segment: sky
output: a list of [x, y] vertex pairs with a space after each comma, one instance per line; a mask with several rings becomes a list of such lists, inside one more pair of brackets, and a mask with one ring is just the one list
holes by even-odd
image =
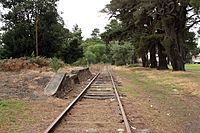
[[82, 30], [82, 34], [84, 38], [89, 38], [94, 28], [99, 28], [101, 33], [102, 32], [104, 31], [104, 27], [109, 23], [109, 17], [107, 14], [101, 13], [100, 12], [105, 6], [107, 4], [111, 1], [109, 0], [60, 0], [60, 1], [58, 4], [58, 9], [59, 13], [63, 12], [61, 15], [64, 21], [67, 28], [71, 30], [75, 24], [79, 24], [78, 25]]

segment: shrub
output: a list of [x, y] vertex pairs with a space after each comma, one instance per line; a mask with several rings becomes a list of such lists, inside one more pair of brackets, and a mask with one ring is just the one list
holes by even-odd
[[87, 64], [95, 64], [97, 62], [96, 58], [97, 58], [95, 54], [94, 53], [90, 51], [86, 51], [86, 53], [84, 53], [84, 54]]
[[49, 64], [48, 60], [46, 59], [44, 58], [46, 57], [41, 57], [39, 56], [35, 57], [33, 56], [29, 59], [31, 63], [34, 63], [42, 67], [43, 66], [48, 66]]
[[84, 58], [81, 58], [77, 61], [72, 64], [75, 66], [87, 66], [87, 59], [83, 57]]
[[132, 46], [130, 45], [132, 44], [126, 43], [122, 45], [116, 44], [115, 43], [112, 47], [112, 58], [114, 62], [115, 65], [123, 65], [130, 64], [131, 58], [134, 53], [134, 50]]
[[64, 62], [61, 60], [55, 57], [51, 59], [50, 60], [49, 67], [52, 68], [55, 72], [64, 65]]

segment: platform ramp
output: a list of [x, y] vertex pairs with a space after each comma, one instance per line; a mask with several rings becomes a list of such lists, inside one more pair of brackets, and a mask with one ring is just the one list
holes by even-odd
[[44, 91], [45, 94], [49, 96], [51, 96], [55, 95], [60, 88], [63, 81], [64, 81], [66, 74], [67, 73], [56, 73], [45, 88]]

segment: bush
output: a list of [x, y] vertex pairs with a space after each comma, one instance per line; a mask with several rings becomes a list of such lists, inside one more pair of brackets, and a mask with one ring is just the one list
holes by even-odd
[[72, 64], [75, 66], [86, 66], [87, 64], [87, 59], [83, 57], [84, 58], [81, 58], [77, 61]]
[[1, 44], [0, 46], [0, 59], [5, 59], [6, 55], [6, 53], [5, 49], [1, 48]]
[[48, 66], [49, 65], [49, 61], [46, 59], [44, 58], [46, 57], [41, 57], [39, 56], [35, 57], [33, 56], [29, 59], [31, 63], [34, 63], [40, 66], [40, 67], [44, 66]]
[[96, 58], [97, 58], [95, 54], [94, 53], [90, 51], [86, 51], [84, 54], [87, 64], [95, 64], [97, 62]]
[[126, 43], [122, 45], [117, 44], [113, 44], [112, 49], [112, 58], [113, 60], [115, 65], [123, 65], [130, 64], [131, 60], [132, 55], [133, 57], [134, 51], [133, 46], [130, 45], [132, 44]]
[[63, 65], [64, 67], [64, 62], [61, 60], [55, 57], [51, 59], [50, 60], [49, 67], [53, 69], [55, 72], [59, 70], [58, 69], [62, 67]]
[[92, 64], [99, 63], [108, 62], [109, 59], [108, 58], [106, 55], [107, 46], [102, 41], [97, 39], [98, 40], [88, 40], [83, 43], [82, 46], [84, 50], [84, 57], [83, 57], [85, 62], [84, 63], [86, 62], [86, 64]]

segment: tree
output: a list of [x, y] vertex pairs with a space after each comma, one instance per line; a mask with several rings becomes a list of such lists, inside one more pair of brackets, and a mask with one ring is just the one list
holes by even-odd
[[107, 43], [106, 44], [112, 43], [110, 42], [112, 41], [120, 41], [121, 39], [122, 30], [122, 26], [116, 19], [112, 19], [110, 22], [110, 24], [106, 25], [105, 29], [106, 31], [100, 35], [102, 39], [103, 40]]
[[113, 44], [112, 47], [112, 58], [114, 62], [115, 65], [126, 65], [131, 63], [132, 57], [132, 56], [134, 52], [133, 52], [134, 50], [130, 43], [124, 42], [125, 43], [120, 45], [118, 44]]
[[[50, 57], [54, 56], [61, 47], [64, 41], [67, 34], [68, 34], [68, 30], [64, 28], [64, 24], [61, 18], [57, 12], [57, 7], [56, 2], [59, 0], [50, 0], [52, 1], [46, 0], [41, 1], [29, 0], [20, 0], [16, 1], [4, 0], [0, 0], [0, 4], [10, 12], [3, 14], [3, 19], [5, 26], [1, 28], [5, 31], [2, 40], [5, 45], [4, 48], [5, 48], [7, 57], [13, 57], [30, 56], [35, 50], [35, 32], [36, 26], [38, 29], [38, 36], [39, 50], [39, 54], [42, 56]], [[38, 20], [38, 25], [35, 24]]]
[[67, 38], [65, 38], [65, 42], [64, 42], [62, 47], [60, 51], [61, 51], [59, 55], [57, 56], [60, 56], [64, 61], [66, 63], [70, 64], [76, 62], [79, 58], [83, 57], [83, 48], [81, 47], [82, 41], [82, 32], [80, 28], [79, 29], [78, 25], [74, 25], [73, 29], [72, 30], [72, 34], [71, 32]]
[[197, 56], [200, 52], [200, 48], [196, 47], [198, 46], [198, 43], [195, 41], [197, 41], [195, 37], [195, 33], [193, 32], [187, 32], [185, 36], [186, 36], [187, 39], [186, 40], [185, 50], [186, 54], [186, 61], [187, 63], [191, 63], [192, 59], [193, 56]]
[[92, 31], [92, 35], [91, 33], [92, 38], [99, 38], [100, 34], [100, 30], [97, 28], [96, 28]]
[[82, 39], [83, 39], [82, 35], [82, 31], [80, 27], [79, 29], [79, 27], [76, 23], [73, 27], [72, 31], [72, 35], [73, 37], [78, 39], [80, 43], [82, 43]]
[[[199, 9], [200, 2], [195, 0], [176, 0], [178, 1], [171, 0], [145, 0], [141, 1], [137, 0], [123, 0], [125, 1], [117, 0], [111, 0], [110, 4], [107, 5], [104, 11], [112, 15], [111, 16], [121, 20], [124, 31], [122, 35], [126, 35], [126, 39], [136, 38], [134, 40], [140, 42], [141, 38], [150, 36], [155, 35], [157, 30], [163, 31], [164, 39], [159, 41], [159, 46], [163, 45], [157, 49], [166, 52], [172, 64], [173, 70], [178, 70], [185, 71], [185, 60], [186, 56], [185, 49], [185, 43], [186, 39], [185, 34], [189, 29], [200, 21], [199, 13]], [[142, 48], [139, 47], [147, 46], [140, 43], [134, 43], [137, 44], [142, 44], [137, 47], [144, 52], [148, 52]], [[193, 14], [189, 16], [189, 12], [193, 12]], [[159, 55], [164, 52], [159, 51]], [[146, 53], [143, 53], [143, 57], [145, 57]], [[150, 53], [153, 47], [151, 45], [150, 49], [151, 47]], [[156, 64], [152, 62], [151, 64]], [[164, 59], [164, 56], [161, 57]]]
[[[189, 11], [194, 9], [195, 7], [191, 5], [191, 1], [181, 0], [176, 1], [170, 0], [143, 0], [139, 6], [145, 9], [149, 9], [149, 13], [148, 14], [152, 16], [152, 17], [161, 21], [163, 29], [165, 33], [165, 37], [163, 43], [164, 46], [167, 51], [168, 56], [170, 59], [174, 71], [179, 70], [184, 71], [185, 69], [184, 65], [185, 65], [186, 58], [185, 49], [185, 38], [186, 40], [185, 34], [193, 25], [199, 22], [199, 17], [196, 13], [197, 16], [194, 15], [187, 17], [187, 15]], [[190, 25], [189, 26], [186, 24], [190, 23]], [[187, 9], [191, 7], [193, 9]]]
[[2, 34], [0, 32], [0, 59], [6, 58], [5, 57], [5, 49], [3, 48], [2, 39]]
[[83, 42], [81, 46], [82, 46], [84, 53], [84, 57], [88, 64], [103, 63], [107, 63], [108, 60], [106, 52], [106, 44], [104, 44], [104, 43], [101, 39], [97, 38], [92, 38], [94, 37], [90, 38]]
[[[123, 31], [124, 33], [122, 26], [122, 24], [116, 19], [112, 19], [108, 25], [106, 25], [105, 30], [106, 31], [101, 34], [101, 38], [104, 42], [105, 44], [106, 42], [106, 53], [108, 60], [109, 58], [108, 62], [112, 63], [113, 65], [114, 63], [112, 59], [112, 45], [115, 45], [115, 42], [120, 43], [123, 41]], [[132, 60], [133, 58], [132, 62], [135, 62], [133, 61], [138, 62], [133, 59], [136, 59], [133, 57], [135, 57], [134, 54], [132, 58]]]

